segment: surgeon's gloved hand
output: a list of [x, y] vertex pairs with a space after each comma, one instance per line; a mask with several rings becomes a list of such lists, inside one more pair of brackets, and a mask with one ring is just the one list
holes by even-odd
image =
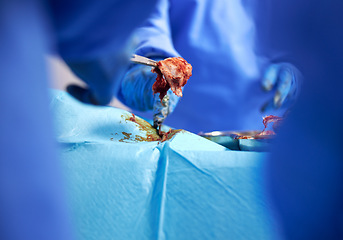
[[[120, 92], [119, 90], [118, 99], [126, 105], [131, 108], [140, 111], [149, 111], [153, 110], [154, 120], [154, 127], [160, 126], [168, 115], [173, 112], [180, 98], [177, 96], [169, 89], [162, 102], [159, 97], [159, 93], [153, 95], [152, 87], [157, 77], [156, 73], [151, 72], [151, 67], [143, 65], [133, 65], [125, 75], [121, 83]], [[153, 59], [158, 61], [162, 59], [160, 59]]]
[[262, 106], [261, 111], [264, 112], [270, 109], [275, 109], [292, 104], [296, 99], [300, 89], [302, 78], [300, 71], [293, 65], [289, 63], [276, 63], [268, 66], [263, 76], [262, 81], [262, 86], [265, 91], [270, 91], [276, 89], [274, 97]]
[[124, 49], [121, 53], [115, 55], [93, 59], [78, 61], [66, 60], [66, 62], [76, 75], [87, 84], [87, 87], [82, 87], [74, 85], [67, 86], [67, 91], [74, 97], [82, 102], [97, 105], [105, 105], [109, 103], [117, 92], [120, 84], [120, 80], [123, 76], [129, 64], [129, 58], [131, 54], [128, 50]]
[[64, 60], [71, 69], [81, 80], [87, 84], [87, 87], [83, 87], [74, 85], [69, 85], [67, 88], [68, 93], [82, 102], [95, 105], [107, 105], [118, 92], [121, 81], [130, 63], [130, 59], [134, 50], [138, 43], [133, 35], [131, 38], [121, 43], [124, 45], [116, 45], [116, 48], [103, 54], [98, 53], [93, 55], [89, 55], [76, 58], [77, 57], [64, 57]]

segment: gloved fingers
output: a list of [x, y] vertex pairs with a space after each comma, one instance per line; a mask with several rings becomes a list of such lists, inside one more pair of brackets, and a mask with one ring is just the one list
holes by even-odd
[[280, 65], [278, 64], [271, 64], [266, 70], [262, 79], [261, 85], [262, 83], [262, 88], [267, 91], [271, 91], [277, 82], [278, 77], [280, 68]]
[[279, 75], [279, 77], [276, 93], [273, 100], [274, 104], [276, 108], [280, 108], [285, 101], [288, 96], [290, 92], [291, 86], [293, 86], [295, 85], [291, 83], [295, 81], [294, 76], [292, 73], [291, 69], [287, 68], [283, 68]]
[[262, 80], [262, 85], [265, 90], [269, 91], [276, 87], [276, 91], [274, 97], [269, 101], [268, 101], [262, 106], [261, 111], [266, 111], [269, 109], [277, 109], [282, 106], [290, 105], [296, 98], [300, 88], [301, 82], [301, 75], [298, 69], [289, 63], [276, 63], [278, 64], [273, 64], [268, 67], [266, 71]]
[[71, 85], [67, 86], [67, 92], [80, 101], [84, 103], [96, 105], [100, 105], [95, 98], [91, 91], [88, 89], [83, 88], [76, 85]]
[[292, 72], [291, 72], [287, 69], [283, 69], [280, 73], [278, 78], [277, 85], [277, 89], [275, 94], [272, 99], [268, 100], [261, 108], [261, 112], [265, 112], [271, 109], [277, 109], [284, 105], [284, 104], [287, 100], [292, 101], [291, 96], [293, 95], [294, 89], [292, 89], [292, 86], [294, 86], [294, 80]]
[[276, 93], [274, 97], [274, 105], [278, 108], [280, 107], [287, 101], [291, 102], [295, 100], [297, 96], [297, 92], [299, 91], [301, 78], [299, 71], [293, 66], [289, 64], [285, 64], [279, 74], [279, 78]]
[[[123, 78], [122, 77], [120, 88], [118, 95], [119, 100], [129, 107], [136, 110], [140, 111], [144, 111], [153, 110], [154, 102], [154, 97], [152, 87], [156, 79], [157, 75], [151, 71], [152, 67], [147, 66], [138, 64], [135, 64], [128, 70]], [[156, 61], [160, 61], [163, 57], [152, 57], [152, 59]]]
[[138, 65], [131, 68], [125, 75], [121, 82], [120, 90], [118, 96], [119, 100], [129, 107], [136, 110], [142, 111], [153, 110], [154, 98], [152, 90], [152, 86], [156, 78], [155, 74], [151, 72], [151, 67], [142, 65]]

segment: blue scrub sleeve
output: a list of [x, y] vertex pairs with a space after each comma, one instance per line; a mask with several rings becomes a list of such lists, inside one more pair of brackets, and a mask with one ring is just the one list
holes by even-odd
[[173, 45], [172, 37], [171, 33], [170, 24], [169, 12], [170, 4], [168, 0], [159, 0], [155, 8], [149, 18], [145, 21], [143, 25], [138, 28], [135, 32], [135, 38], [138, 43], [136, 54], [149, 57], [175, 57], [180, 55], [175, 49]]
[[134, 47], [130, 44], [129, 40], [134, 29], [149, 16], [151, 10], [155, 3], [155, 0], [144, 1], [136, 0], [120, 1], [122, 0], [113, 0], [95, 1], [90, 0], [82, 1], [50, 0], [53, 23], [56, 34], [58, 52], [77, 76], [87, 83], [89, 90], [82, 92], [83, 96], [79, 97], [79, 100], [86, 101], [90, 99], [82, 99], [82, 97], [90, 95], [97, 104], [107, 104], [111, 99], [113, 95], [117, 93], [119, 82], [128, 66], [130, 54]]

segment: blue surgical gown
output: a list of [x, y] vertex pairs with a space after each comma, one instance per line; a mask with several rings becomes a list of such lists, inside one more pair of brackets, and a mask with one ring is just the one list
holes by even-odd
[[[343, 118], [343, 73], [342, 69], [343, 49], [343, 30], [342, 26], [343, 18], [342, 12], [343, 4], [342, 0], [272, 0], [259, 1], [257, 16], [257, 21], [265, 24], [259, 25], [258, 31], [265, 34], [258, 39], [266, 48], [271, 48], [275, 52], [287, 52], [288, 58], [293, 60], [303, 73], [304, 79], [303, 89], [296, 104], [288, 116], [279, 132], [266, 166], [266, 180], [268, 192], [283, 228], [285, 239], [343, 239], [343, 154], [342, 150]], [[274, 9], [266, 15], [266, 8]]]
[[[273, 114], [280, 116], [284, 113], [284, 109], [262, 113], [260, 111], [263, 104], [272, 99], [272, 93], [267, 93], [262, 90], [260, 83], [261, 72], [268, 62], [265, 58], [259, 57], [255, 52], [255, 27], [251, 17], [252, 1], [228, 0], [160, 0], [152, 15], [137, 31], [136, 36], [140, 43], [136, 51], [137, 54], [150, 57], [159, 56], [168, 57], [181, 56], [193, 66], [193, 74], [184, 89], [184, 94], [174, 112], [166, 118], [165, 123], [176, 128], [182, 128], [197, 133], [201, 131], [263, 129], [262, 116]], [[148, 113], [136, 112], [140, 116], [151, 117]]]

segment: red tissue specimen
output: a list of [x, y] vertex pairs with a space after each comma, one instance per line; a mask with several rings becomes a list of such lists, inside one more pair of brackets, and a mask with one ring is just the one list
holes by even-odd
[[185, 85], [192, 74], [192, 67], [187, 61], [180, 57], [175, 57], [173, 58], [167, 58], [157, 63], [157, 67], [152, 69], [152, 72], [157, 73], [157, 77], [155, 82], [152, 87], [154, 93], [160, 93], [160, 99], [162, 100], [167, 93], [170, 87], [176, 96], [182, 97], [182, 87]]
[[[234, 138], [237, 139], [262, 139], [269, 138], [277, 134], [274, 131], [279, 127], [282, 122], [283, 118], [278, 116], [270, 115], [268, 116], [264, 117], [263, 120], [264, 129], [260, 132], [253, 136], [238, 136]], [[275, 130], [266, 130], [266, 129], [270, 123], [274, 123], [272, 127]]]
[[[259, 133], [255, 135], [255, 138], [261, 138], [268, 137], [274, 135], [276, 135], [276, 133], [274, 132], [280, 125], [283, 119], [284, 118], [272, 115], [271, 115], [264, 117], [263, 120], [264, 129]], [[267, 130], [266, 132], [266, 129], [270, 123], [274, 123], [272, 127], [273, 127], [274, 131], [271, 130]]]

